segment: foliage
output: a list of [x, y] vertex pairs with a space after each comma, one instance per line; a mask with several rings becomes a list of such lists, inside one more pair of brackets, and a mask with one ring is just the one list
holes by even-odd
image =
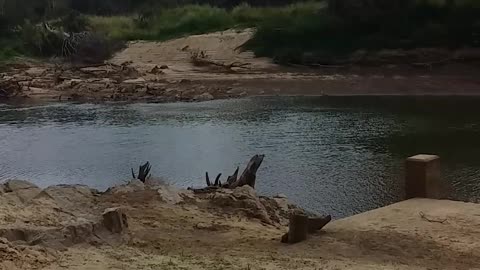
[[241, 5], [229, 11], [225, 9], [203, 5], [188, 5], [181, 7], [159, 10], [154, 13], [144, 14], [136, 16], [90, 16], [89, 18], [92, 28], [113, 38], [128, 40], [135, 40], [139, 39], [150, 40], [163, 40], [178, 37], [185, 35], [198, 34], [235, 28], [255, 27], [269, 18], [277, 18], [287, 16], [301, 16], [306, 13], [310, 13], [321, 8], [324, 5], [313, 2], [309, 2], [279, 8], [269, 7], [252, 7], [246, 4]]
[[60, 36], [50, 32], [41, 25], [36, 24], [26, 21], [20, 28], [19, 36], [23, 43], [23, 49], [34, 55], [39, 56], [48, 56], [58, 54], [62, 46], [63, 40]]
[[324, 64], [328, 64], [343, 58], [358, 50], [376, 51], [383, 49], [408, 49], [430, 47], [453, 48], [465, 46], [480, 46], [480, 4], [476, 1], [458, 1], [453, 4], [440, 1], [388, 0], [330, 0], [336, 3], [334, 8], [324, 9], [315, 11], [305, 10], [297, 16], [292, 14], [272, 17], [261, 22], [253, 39], [246, 46], [253, 49], [258, 56], [269, 56], [282, 63], [304, 63], [310, 61]]
[[431, 47], [454, 48], [465, 46], [476, 47], [480, 46], [480, 1], [476, 0], [318, 0], [314, 2], [301, 3], [294, 0], [161, 0], [0, 0], [0, 58], [9, 58], [18, 54], [46, 56], [58, 54], [62, 47], [63, 37], [44, 29], [42, 22], [48, 22], [56, 29], [70, 33], [75, 33], [87, 30], [95, 32], [95, 38], [82, 45], [81, 50], [86, 56], [95, 47], [99, 48], [98, 53], [104, 57], [121, 44], [113, 40], [163, 40], [193, 34], [199, 34], [231, 28], [255, 27], [257, 31], [246, 47], [252, 49], [259, 56], [269, 56], [281, 63], [303, 63], [307, 62], [328, 63], [337, 62], [360, 50], [373, 51], [384, 49]]

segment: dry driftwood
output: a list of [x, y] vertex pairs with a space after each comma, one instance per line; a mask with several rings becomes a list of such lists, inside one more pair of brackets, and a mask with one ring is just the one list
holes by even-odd
[[146, 179], [147, 179], [151, 176], [150, 174], [151, 166], [149, 162], [148, 161], [143, 165], [139, 166], [138, 178], [135, 175], [133, 167], [131, 170], [133, 179], [138, 179], [144, 183], [145, 183]]
[[257, 171], [264, 159], [264, 155], [254, 155], [251, 159], [247, 165], [240, 178], [238, 178], [239, 166], [231, 176], [228, 176], [226, 182], [222, 183], [220, 179], [222, 174], [218, 174], [214, 182], [211, 181], [208, 172], [205, 173], [207, 188], [188, 188], [196, 193], [204, 193], [213, 191], [219, 188], [228, 188], [233, 189], [240, 186], [249, 185], [253, 188], [255, 187], [256, 175]]
[[229, 63], [222, 62], [211, 60], [205, 51], [199, 50], [192, 50], [194, 51], [190, 51], [190, 59], [193, 65], [196, 66], [202, 67], [207, 66], [215, 66], [220, 67], [224, 69], [229, 72], [233, 72], [233, 68], [245, 68], [250, 65], [252, 64], [250, 63], [243, 63], [236, 61]]
[[232, 179], [233, 183], [229, 185], [229, 188], [235, 188], [240, 186], [249, 185], [253, 188], [255, 188], [256, 174], [256, 173], [258, 169], [261, 165], [263, 161], [264, 157], [264, 155], [256, 155], [251, 158], [251, 159], [247, 166], [238, 180], [234, 181]]

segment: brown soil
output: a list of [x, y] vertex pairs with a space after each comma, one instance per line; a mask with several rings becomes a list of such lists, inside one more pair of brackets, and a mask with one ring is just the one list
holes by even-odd
[[[221, 190], [206, 194], [196, 194], [166, 186], [144, 185], [136, 180], [101, 193], [83, 186], [57, 186], [41, 190], [27, 182], [15, 181], [0, 186], [0, 269], [254, 269], [477, 269], [480, 256], [478, 236], [480, 232], [480, 205], [458, 202], [421, 199], [410, 200], [341, 220], [334, 221], [320, 232], [309, 236], [307, 241], [295, 245], [281, 244], [280, 237], [287, 229], [286, 225], [288, 213], [300, 210], [286, 202], [286, 198], [258, 198], [252, 188], [243, 187], [233, 190]], [[102, 226], [102, 211], [112, 207], [119, 207], [126, 213], [129, 228], [120, 234], [113, 234]]]
[[[228, 31], [187, 37], [165, 42], [149, 42], [139, 41], [129, 43], [126, 49], [120, 52], [107, 64], [94, 67], [76, 67], [43, 63], [29, 63], [25, 65], [17, 65], [8, 71], [0, 74], [0, 97], [28, 97], [35, 100], [127, 101], [160, 102], [183, 101], [200, 101], [248, 96], [270, 95], [478, 95], [480, 87], [480, 66], [477, 62], [463, 63], [457, 61], [437, 63], [427, 55], [437, 56], [440, 52], [429, 50], [417, 51], [412, 57], [412, 52], [381, 52], [376, 57], [377, 64], [373, 66], [354, 66], [330, 68], [281, 67], [273, 63], [271, 59], [255, 58], [252, 52], [243, 51], [239, 48], [252, 36], [252, 30], [238, 31]], [[408, 62], [408, 59], [417, 59], [419, 54], [426, 64], [388, 64], [390, 59]], [[456, 59], [478, 59], [478, 52], [464, 51], [456, 54]]]

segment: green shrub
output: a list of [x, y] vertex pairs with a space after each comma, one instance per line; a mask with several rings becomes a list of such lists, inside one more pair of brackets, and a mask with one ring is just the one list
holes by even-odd
[[297, 9], [296, 13], [278, 14], [260, 22], [253, 39], [247, 43], [246, 47], [254, 50], [257, 56], [266, 56], [274, 58], [277, 62], [286, 63], [295, 63], [309, 61], [315, 58], [318, 62], [329, 63], [333, 58], [344, 59], [357, 50], [406, 49], [430, 47], [453, 48], [465, 46], [479, 46], [480, 40], [480, 1], [456, 1], [456, 5], [446, 6], [444, 1], [417, 1], [407, 4], [398, 2], [398, 9], [393, 5], [375, 6], [375, 3], [387, 3], [387, 0], [368, 1], [369, 5], [367, 9], [361, 6], [355, 9], [335, 10], [325, 9], [314, 12], [310, 9]]
[[23, 43], [23, 48], [27, 51], [36, 56], [45, 56], [58, 55], [61, 51], [63, 40], [60, 36], [55, 34], [48, 31], [42, 26], [33, 24], [27, 21], [22, 25], [19, 35], [20, 39]]

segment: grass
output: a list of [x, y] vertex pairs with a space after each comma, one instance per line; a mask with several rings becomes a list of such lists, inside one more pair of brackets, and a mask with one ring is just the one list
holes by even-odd
[[256, 27], [266, 20], [281, 16], [287, 16], [309, 12], [323, 8], [324, 4], [317, 2], [309, 2], [305, 3], [276, 8], [270, 7], [258, 8], [243, 4], [231, 10], [204, 5], [188, 5], [180, 7], [160, 10], [141, 20], [141, 15], [104, 17], [100, 16], [90, 16], [89, 19], [92, 28], [107, 35], [112, 38], [126, 40], [163, 40], [175, 38], [187, 35], [201, 34], [235, 28], [241, 28]]

